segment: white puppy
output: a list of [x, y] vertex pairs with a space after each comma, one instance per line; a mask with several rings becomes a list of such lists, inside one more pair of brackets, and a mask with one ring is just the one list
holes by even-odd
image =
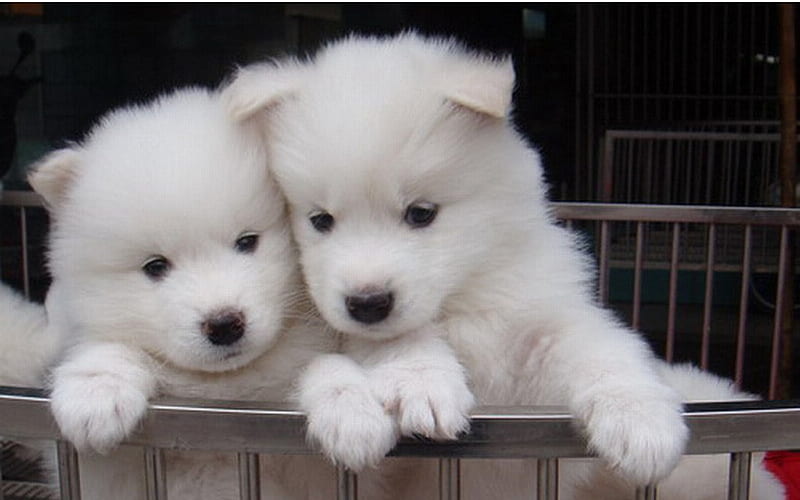
[[[574, 235], [556, 224], [548, 209], [539, 155], [524, 141], [509, 119], [515, 77], [511, 61], [477, 55], [452, 42], [406, 34], [386, 39], [352, 37], [326, 47], [309, 63], [261, 64], [241, 69], [229, 92], [231, 113], [238, 118], [255, 117], [262, 121], [271, 152], [270, 163], [290, 204], [290, 215], [308, 288], [323, 317], [337, 329], [362, 338], [390, 339], [437, 324], [468, 371], [478, 403], [508, 405], [566, 405], [573, 412], [592, 452], [600, 455], [615, 472], [639, 485], [664, 478], [679, 461], [687, 438], [679, 395], [662, 381], [649, 348], [636, 333], [623, 326], [596, 302], [591, 265]], [[388, 302], [381, 317], [367, 320], [353, 308], [353, 299], [366, 297]], [[331, 371], [329, 377], [347, 376]]]
[[[89, 451], [108, 452], [129, 434], [145, 414], [150, 399], [158, 395], [268, 401], [286, 401], [301, 370], [314, 355], [332, 350], [331, 339], [320, 325], [298, 319], [306, 315], [282, 196], [265, 168], [265, 150], [250, 126], [230, 121], [216, 92], [188, 88], [160, 98], [151, 103], [117, 110], [104, 117], [80, 144], [51, 153], [37, 165], [29, 181], [45, 199], [54, 221], [49, 242], [49, 266], [54, 280], [47, 298], [48, 327], [67, 335], [73, 345], [52, 374], [52, 410], [63, 434], [82, 452], [83, 498], [108, 498], [109, 491], [131, 498], [142, 498], [141, 455], [118, 452], [104, 459]], [[172, 454], [168, 483], [170, 494], [176, 498], [238, 498], [234, 455]], [[300, 497], [308, 496], [314, 483], [284, 464], [277, 475]], [[308, 458], [306, 463], [333, 477], [321, 458]], [[265, 484], [265, 490], [281, 496], [281, 484]]]
[[[312, 362], [300, 380], [297, 397], [299, 405], [308, 415], [308, 436], [335, 462], [357, 471], [377, 464], [395, 445], [399, 435], [418, 435], [435, 439], [453, 439], [469, 428], [468, 412], [474, 405], [474, 398], [468, 386], [465, 372], [444, 337], [445, 331], [428, 312], [397, 327], [386, 328], [386, 324], [397, 324], [397, 310], [404, 310], [409, 315], [416, 315], [415, 306], [436, 307], [436, 302], [413, 305], [404, 302], [409, 299], [388, 287], [390, 281], [401, 278], [385, 275], [386, 260], [425, 257], [395, 253], [381, 242], [382, 234], [373, 234], [368, 241], [352, 240], [346, 244], [357, 252], [351, 255], [340, 249], [337, 256], [347, 261], [350, 269], [340, 269], [351, 281], [334, 306], [345, 321], [326, 313], [325, 304], [319, 302], [320, 287], [327, 286], [310, 269], [310, 260], [305, 261], [308, 283], [330, 324], [346, 334], [341, 354], [322, 356]], [[341, 222], [322, 207], [327, 205], [314, 202], [304, 207], [302, 213], [295, 212], [296, 229], [304, 243], [310, 235], [321, 240], [329, 233], [338, 233]], [[410, 209], [403, 217], [410, 227], [424, 227], [436, 212], [423, 203]], [[261, 97], [241, 94], [248, 91], [249, 77], [241, 75], [227, 90], [227, 97], [234, 106], [242, 99]], [[236, 120], [251, 118], [252, 112], [234, 112]], [[311, 189], [325, 178], [304, 180]], [[279, 87], [285, 82], [280, 77], [271, 83]], [[352, 199], [347, 203], [359, 204], [364, 200]], [[258, 79], [256, 92], [263, 90]]]

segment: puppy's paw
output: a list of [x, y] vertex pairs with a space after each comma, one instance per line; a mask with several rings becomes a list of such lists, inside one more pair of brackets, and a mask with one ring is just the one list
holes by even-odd
[[407, 381], [400, 389], [395, 402], [401, 435], [419, 435], [433, 439], [456, 439], [458, 435], [467, 431], [469, 427], [469, 412], [475, 404], [474, 398], [463, 378], [432, 380], [422, 378], [416, 381]]
[[339, 463], [356, 472], [368, 467], [375, 466], [394, 446], [398, 438], [398, 432], [394, 420], [365, 385], [364, 387], [349, 386], [340, 388], [335, 397], [329, 399], [326, 404], [317, 406], [308, 411], [308, 437], [318, 443], [324, 453], [335, 463]]
[[319, 445], [324, 453], [335, 463], [339, 463], [355, 471], [377, 464], [396, 444], [398, 432], [394, 418], [387, 411], [374, 393], [363, 369], [350, 358], [337, 354], [321, 355], [309, 364], [299, 381], [297, 397], [299, 405], [307, 414], [308, 438]]
[[73, 443], [78, 450], [93, 449], [100, 453], [107, 453], [122, 441], [134, 428], [148, 409], [148, 397], [134, 386], [110, 373], [98, 372], [98, 373], [56, 378], [51, 397], [51, 405], [53, 413], [63, 436]]
[[684, 450], [689, 433], [681, 414], [681, 406], [668, 399], [637, 399], [630, 396], [595, 401], [586, 423], [586, 430], [588, 434], [589, 449], [605, 460], [607, 464], [621, 476], [637, 485], [645, 485], [665, 478], [676, 466]]

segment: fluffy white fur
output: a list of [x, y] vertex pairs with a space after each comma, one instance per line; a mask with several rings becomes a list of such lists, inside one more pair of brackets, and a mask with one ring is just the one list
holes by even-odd
[[[63, 340], [54, 336], [58, 333], [46, 329], [47, 321], [44, 307], [40, 304], [28, 301], [24, 296], [5, 284], [0, 282], [0, 385], [30, 387], [43, 387], [47, 370], [57, 357]], [[23, 440], [20, 447], [15, 448], [15, 453], [23, 459], [28, 460], [44, 459], [42, 466], [45, 471], [54, 470], [55, 450], [50, 442], [33, 440]]]
[[[555, 224], [548, 210], [539, 156], [515, 130], [508, 116], [514, 79], [511, 61], [472, 54], [455, 43], [408, 34], [386, 39], [352, 37], [326, 47], [308, 64], [259, 65], [242, 69], [227, 95], [231, 111], [236, 117], [258, 116], [269, 140], [272, 168], [290, 204], [290, 215], [308, 288], [323, 317], [336, 328], [359, 338], [397, 336], [436, 323], [467, 369], [479, 404], [566, 405], [573, 412], [590, 448], [623, 477], [640, 485], [666, 476], [678, 462], [687, 438], [679, 395], [664, 382], [645, 343], [595, 302], [592, 270], [574, 235]], [[349, 318], [343, 298], [366, 287], [392, 291], [396, 305], [387, 320], [366, 326]], [[413, 229], [402, 220], [407, 206], [431, 202], [440, 208], [432, 225]], [[335, 226], [327, 233], [315, 231], [308, 217], [322, 210], [334, 216]], [[277, 88], [267, 82], [294, 82]]]
[[[658, 485], [658, 497], [670, 500], [694, 499], [701, 500], [723, 500], [728, 498], [727, 486], [729, 463], [729, 455], [693, 455], [683, 457], [676, 469]], [[569, 460], [563, 470], [566, 474], [561, 483], [560, 498], [576, 499], [616, 500], [622, 498], [634, 498], [634, 487], [609, 472], [602, 464], [588, 460]], [[738, 391], [730, 380], [724, 379], [702, 371], [690, 365], [670, 365], [659, 363], [659, 371], [670, 386], [677, 390], [685, 402], [745, 401], [758, 399], [756, 396]], [[780, 500], [785, 498], [784, 487], [763, 465], [763, 453], [754, 453], [753, 458], [750, 483], [750, 498], [762, 500]]]
[[0, 283], [0, 346], [0, 385], [32, 387], [42, 387], [46, 369], [57, 355], [59, 348], [59, 340], [51, 337], [46, 330], [46, 314], [43, 306], [29, 301], [21, 294], [4, 284]]
[[298, 384], [298, 404], [307, 413], [309, 438], [320, 446], [323, 452], [336, 463], [340, 463], [355, 471], [376, 465], [395, 445], [399, 435], [417, 435], [434, 439], [454, 439], [469, 427], [468, 413], [474, 404], [474, 398], [468, 387], [465, 373], [451, 349], [431, 326], [391, 339], [372, 341], [357, 337], [346, 339], [342, 354], [321, 355], [311, 363]]
[[[265, 150], [250, 126], [229, 119], [216, 92], [188, 88], [163, 97], [149, 104], [121, 109], [104, 117], [81, 143], [52, 153], [37, 165], [29, 181], [45, 199], [53, 219], [49, 248], [49, 265], [54, 280], [46, 301], [50, 328], [69, 338], [71, 346], [52, 375], [52, 409], [63, 435], [80, 449], [83, 498], [107, 498], [111, 490], [116, 497], [142, 499], [141, 451], [122, 448], [101, 458], [95, 452], [108, 453], [134, 429], [147, 410], [148, 400], [158, 395], [268, 401], [286, 401], [302, 368], [317, 354], [331, 351], [333, 338], [318, 324], [306, 320], [296, 260], [285, 215], [285, 202], [265, 167]], [[222, 454], [185, 454], [174, 452], [170, 454], [168, 485], [171, 498], [238, 498], [235, 456]], [[312, 481], [297, 479], [310, 476], [333, 484], [332, 472], [320, 457], [263, 460], [265, 490], [287, 498], [284, 488], [301, 498], [313, 496]], [[230, 343], [211, 343], [207, 322], [233, 312], [242, 320], [243, 336]], [[169, 269], [157, 278], [146, 275], [143, 266], [155, 256], [167, 258]], [[241, 245], [243, 236], [257, 236], [257, 246]]]

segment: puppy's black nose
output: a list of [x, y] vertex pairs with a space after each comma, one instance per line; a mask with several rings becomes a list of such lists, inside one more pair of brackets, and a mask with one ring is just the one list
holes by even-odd
[[376, 293], [347, 296], [345, 299], [345, 304], [349, 314], [355, 320], [366, 324], [370, 324], [382, 321], [388, 316], [393, 306], [393, 294], [388, 291], [383, 293]]
[[201, 326], [203, 334], [207, 336], [208, 340], [215, 345], [231, 345], [240, 339], [244, 335], [246, 324], [244, 314], [240, 312], [227, 311], [222, 313], [214, 314], [204, 321]]

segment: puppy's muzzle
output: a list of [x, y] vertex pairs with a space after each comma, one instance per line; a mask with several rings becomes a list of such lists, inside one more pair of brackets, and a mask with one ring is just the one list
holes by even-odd
[[210, 316], [201, 324], [201, 331], [213, 345], [231, 345], [240, 339], [244, 334], [246, 327], [246, 320], [244, 314], [240, 311], [223, 311]]
[[350, 316], [357, 321], [367, 324], [377, 323], [385, 319], [390, 313], [393, 306], [394, 298], [391, 292], [375, 293], [346, 296], [345, 300], [345, 305]]

